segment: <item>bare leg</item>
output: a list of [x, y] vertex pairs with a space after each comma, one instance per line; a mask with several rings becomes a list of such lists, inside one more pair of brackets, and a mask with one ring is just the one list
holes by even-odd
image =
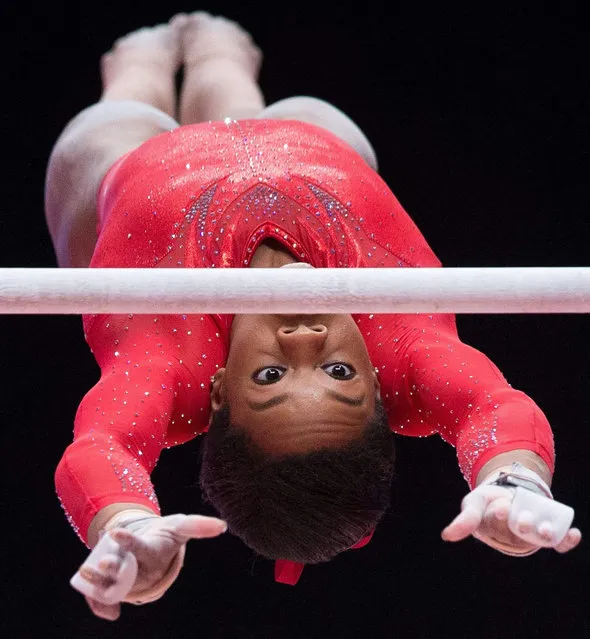
[[59, 265], [63, 267], [88, 267], [96, 242], [96, 196], [103, 177], [115, 161], [153, 136], [179, 126], [172, 116], [175, 108], [174, 78], [180, 62], [179, 48], [173, 29], [165, 25], [151, 29], [141, 29], [118, 41], [113, 48], [102, 60], [103, 93], [99, 102], [78, 114], [65, 128], [52, 150], [47, 169], [45, 195], [45, 214]]
[[150, 28], [143, 28], [131, 33], [116, 41], [112, 49], [101, 58], [101, 71], [103, 86], [102, 100], [133, 100], [154, 106], [172, 117], [176, 115], [175, 75], [181, 63], [181, 49], [175, 30], [166, 24]]
[[256, 81], [262, 56], [250, 37], [238, 24], [221, 17], [214, 17], [202, 11], [188, 15], [180, 13], [170, 21], [179, 34], [178, 39], [182, 43], [185, 71], [185, 75], [180, 102], [180, 124], [211, 120], [257, 118], [264, 118], [303, 121], [329, 130], [355, 149], [373, 169], [377, 170], [377, 158], [372, 146], [360, 128], [340, 110], [325, 101], [310, 97], [302, 96], [284, 99], [264, 109], [264, 98]]
[[346, 114], [329, 103], [312, 97], [302, 96], [297, 96], [276, 102], [264, 109], [257, 117], [265, 118], [301, 121], [321, 127], [328, 130], [347, 143], [360, 154], [370, 167], [377, 171], [377, 159], [375, 151], [367, 138], [359, 127]]
[[180, 124], [186, 124], [214, 120], [251, 118], [259, 114], [264, 107], [264, 98], [257, 81], [262, 55], [248, 34], [238, 24], [222, 17], [214, 17], [204, 11], [190, 14], [179, 14], [169, 22], [176, 31], [183, 50], [184, 78], [180, 97], [179, 114]]

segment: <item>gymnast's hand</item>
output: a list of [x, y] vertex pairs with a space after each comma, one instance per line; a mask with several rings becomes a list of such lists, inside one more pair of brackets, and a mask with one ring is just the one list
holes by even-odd
[[564, 553], [570, 551], [578, 545], [581, 539], [580, 529], [570, 527], [574, 514], [573, 509], [560, 503], [522, 487], [506, 487], [486, 482], [480, 485], [463, 499], [461, 506], [462, 511], [442, 532], [442, 538], [446, 541], [457, 542], [471, 535], [493, 548], [505, 554], [513, 556], [528, 556], [543, 547], [553, 547], [557, 552]]
[[97, 545], [71, 581], [72, 586], [84, 594], [91, 609], [96, 616], [109, 620], [116, 620], [120, 615], [121, 602], [140, 604], [151, 602], [160, 598], [175, 581], [183, 564], [186, 545], [189, 540], [216, 537], [228, 529], [224, 521], [210, 517], [179, 514], [163, 517], [136, 510], [128, 510], [117, 514], [105, 526], [106, 531]]

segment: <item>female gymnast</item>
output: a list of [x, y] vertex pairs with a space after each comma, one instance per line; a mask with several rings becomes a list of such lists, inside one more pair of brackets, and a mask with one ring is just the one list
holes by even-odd
[[[547, 546], [564, 553], [579, 544], [581, 531], [571, 527], [573, 510], [552, 500], [549, 488], [554, 468], [553, 437], [545, 416], [530, 398], [511, 387], [485, 355], [459, 341], [453, 315], [257, 315], [85, 315], [85, 336], [103, 373], [82, 401], [76, 416], [73, 443], [67, 448], [56, 471], [56, 489], [71, 525], [93, 551], [73, 579], [98, 617], [117, 619], [121, 602], [143, 603], [160, 598], [179, 575], [188, 539], [218, 536], [228, 528], [259, 554], [275, 561], [276, 580], [295, 584], [305, 563], [325, 562], [344, 550], [365, 545], [389, 505], [394, 456], [392, 432], [410, 436], [440, 435], [457, 450], [459, 466], [470, 487], [459, 514], [441, 534], [447, 542], [474, 536], [502, 553], [523, 556]], [[201, 12], [175, 16], [169, 24], [139, 30], [119, 40], [102, 59], [103, 93], [99, 102], [81, 112], [66, 127], [51, 152], [46, 181], [46, 217], [60, 267], [259, 268], [300, 267], [439, 267], [440, 262], [377, 172], [376, 154], [361, 130], [335, 106], [310, 97], [292, 97], [266, 107], [257, 80], [262, 56], [246, 32], [229, 20]], [[200, 481], [204, 497], [222, 518], [175, 514], [161, 517], [150, 476], [162, 450], [204, 433]], [[182, 66], [183, 80], [177, 103], [176, 74]]]

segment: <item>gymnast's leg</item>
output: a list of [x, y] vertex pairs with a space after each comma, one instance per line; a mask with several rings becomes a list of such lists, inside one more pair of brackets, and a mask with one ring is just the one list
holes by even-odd
[[179, 101], [179, 120], [182, 125], [206, 121], [218, 121], [226, 118], [245, 119], [255, 117], [264, 109], [264, 98], [257, 82], [262, 55], [247, 32], [236, 23], [220, 16], [213, 16], [205, 12], [195, 12], [190, 14], [178, 14], [169, 22], [176, 31], [183, 50], [183, 81]]
[[275, 102], [263, 110], [258, 117], [275, 119], [303, 121], [326, 129], [347, 143], [359, 153], [370, 167], [377, 171], [377, 159], [374, 149], [361, 129], [344, 112], [327, 102], [316, 98], [305, 96], [296, 96]]
[[359, 127], [341, 111], [327, 102], [312, 97], [298, 96], [279, 101], [265, 108], [264, 98], [257, 81], [262, 55], [250, 36], [235, 22], [203, 12], [197, 12], [189, 15], [181, 14], [172, 19], [171, 23], [179, 32], [179, 39], [182, 44], [184, 61], [184, 78], [180, 101], [180, 123], [185, 124], [210, 120], [222, 120], [227, 117], [235, 119], [263, 118], [304, 121], [329, 130], [353, 147], [373, 169], [377, 169], [376, 155], [371, 145]]
[[180, 63], [180, 50], [173, 30], [168, 24], [151, 28], [141, 29], [118, 40], [111, 51], [103, 56], [101, 63], [103, 93], [98, 103], [84, 110], [71, 120], [61, 134], [52, 150], [47, 169], [45, 189], [45, 215], [60, 267], [85, 267], [89, 264], [96, 242], [96, 196], [103, 177], [115, 161], [153, 136], [179, 126], [174, 118], [176, 105], [175, 86], [175, 75]]

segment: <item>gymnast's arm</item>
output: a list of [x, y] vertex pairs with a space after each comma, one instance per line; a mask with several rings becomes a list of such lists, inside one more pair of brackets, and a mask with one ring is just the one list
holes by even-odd
[[88, 540], [89, 532], [97, 533], [97, 522], [90, 528], [91, 521], [106, 507], [114, 508], [113, 504], [122, 503], [159, 514], [159, 505], [149, 475], [155, 467], [162, 449], [174, 442], [168, 442], [168, 430], [171, 422], [180, 417], [184, 400], [190, 399], [181, 391], [184, 387], [181, 369], [177, 366], [169, 366], [166, 358], [150, 357], [143, 360], [135, 360], [128, 366], [123, 362], [109, 362], [103, 367], [100, 381], [86, 394], [77, 411], [73, 440], [64, 453], [56, 471], [56, 489], [69, 520], [82, 539], [94, 543], [95, 539]]
[[[469, 517], [467, 512], [443, 532], [443, 538], [455, 542], [472, 534], [489, 545], [508, 554], [528, 554], [538, 541], [530, 535], [530, 522], [507, 522], [513, 494], [506, 488], [492, 487], [500, 472], [509, 473], [518, 464], [549, 490], [554, 467], [553, 433], [544, 414], [531, 398], [510, 386], [495, 365], [482, 353], [460, 341], [451, 316], [407, 316], [399, 323], [394, 356], [395, 381], [391, 413], [395, 418], [394, 431], [409, 434], [426, 434], [437, 432], [449, 443], [456, 447], [460, 467], [467, 481], [474, 491], [475, 497], [463, 501], [463, 510], [472, 507], [476, 498], [479, 517]], [[580, 537], [578, 529], [570, 529], [560, 543], [552, 544], [557, 550], [566, 551], [578, 544]], [[546, 531], [542, 545], [550, 545], [551, 534]], [[512, 533], [516, 529], [524, 534], [526, 540]]]
[[457, 450], [459, 466], [468, 484], [474, 489], [480, 471], [494, 456], [518, 450], [530, 451], [535, 457], [527, 456], [525, 461], [539, 458], [544, 463], [533, 468], [552, 475], [554, 468], [554, 448], [552, 431], [544, 414], [531, 398], [510, 386], [498, 369], [486, 355], [462, 342], [457, 335], [453, 315], [399, 315], [392, 329], [393, 336], [388, 345], [388, 369], [393, 372], [387, 381], [391, 388], [390, 410], [393, 430], [402, 434], [422, 436], [437, 433]]
[[[107, 529], [120, 548], [105, 558], [102, 566], [92, 565], [89, 557], [76, 575], [83, 577], [82, 590], [95, 614], [112, 620], [119, 615], [119, 601], [147, 602], [159, 597], [174, 581], [182, 565], [185, 544], [190, 539], [217, 535], [223, 531], [223, 523], [209, 517], [179, 515], [159, 518], [159, 507], [150, 477], [162, 449], [186, 441], [205, 428], [206, 424], [191, 423], [195, 415], [207, 416], [208, 387], [201, 389], [194, 374], [183, 363], [176, 351], [186, 357], [188, 362], [197, 362], [194, 351], [201, 348], [199, 338], [203, 337], [201, 318], [184, 318], [180, 325], [171, 317], [113, 316], [92, 327], [88, 340], [102, 371], [100, 380], [83, 399], [77, 412], [73, 442], [64, 453], [56, 472], [57, 492], [70, 521], [84, 542], [94, 548], [101, 531]], [[132, 552], [139, 566], [134, 585], [115, 602], [101, 596], [118, 582], [122, 559], [127, 551]], [[206, 375], [208, 370], [194, 365]], [[210, 354], [215, 355], [215, 347], [211, 345]]]

